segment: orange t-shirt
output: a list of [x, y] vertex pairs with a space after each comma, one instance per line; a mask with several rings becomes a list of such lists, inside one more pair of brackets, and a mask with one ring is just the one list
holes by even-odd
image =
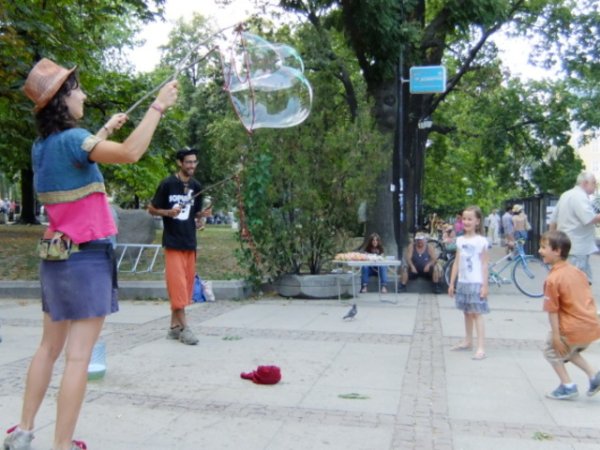
[[586, 276], [583, 272], [564, 260], [553, 265], [545, 282], [544, 291], [544, 311], [558, 314], [559, 320], [560, 334], [565, 337], [569, 344], [588, 344], [600, 338], [600, 321], [598, 320], [596, 304], [593, 298], [591, 289]]

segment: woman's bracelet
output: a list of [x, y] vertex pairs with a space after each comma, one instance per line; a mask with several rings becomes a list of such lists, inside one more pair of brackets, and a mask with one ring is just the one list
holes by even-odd
[[159, 104], [155, 102], [156, 103], [152, 103], [150, 107], [153, 109], [154, 109], [160, 113], [161, 114], [161, 118], [164, 114], [164, 110]]

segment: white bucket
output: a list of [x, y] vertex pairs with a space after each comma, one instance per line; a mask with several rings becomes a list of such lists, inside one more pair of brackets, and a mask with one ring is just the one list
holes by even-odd
[[102, 379], [106, 372], [106, 345], [104, 341], [98, 340], [94, 346], [88, 368], [88, 380], [93, 380]]

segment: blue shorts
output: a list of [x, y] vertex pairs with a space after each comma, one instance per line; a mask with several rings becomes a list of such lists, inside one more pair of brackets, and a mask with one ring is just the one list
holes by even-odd
[[40, 266], [40, 277], [42, 292], [42, 310], [50, 315], [52, 321], [77, 320], [105, 316], [118, 311], [118, 289], [115, 263], [112, 247], [109, 241], [95, 241], [93, 245], [83, 245], [81, 250], [70, 255], [69, 259], [62, 261], [56, 261], [42, 260]]

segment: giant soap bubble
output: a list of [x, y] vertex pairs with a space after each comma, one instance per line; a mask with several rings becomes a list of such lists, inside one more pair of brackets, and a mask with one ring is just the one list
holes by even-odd
[[240, 31], [229, 50], [222, 53], [225, 88], [229, 95], [235, 111], [249, 133], [258, 128], [283, 128], [295, 126], [303, 122], [309, 115], [312, 103], [312, 89], [304, 74], [304, 65], [296, 50], [286, 44], [274, 44], [253, 34]]

